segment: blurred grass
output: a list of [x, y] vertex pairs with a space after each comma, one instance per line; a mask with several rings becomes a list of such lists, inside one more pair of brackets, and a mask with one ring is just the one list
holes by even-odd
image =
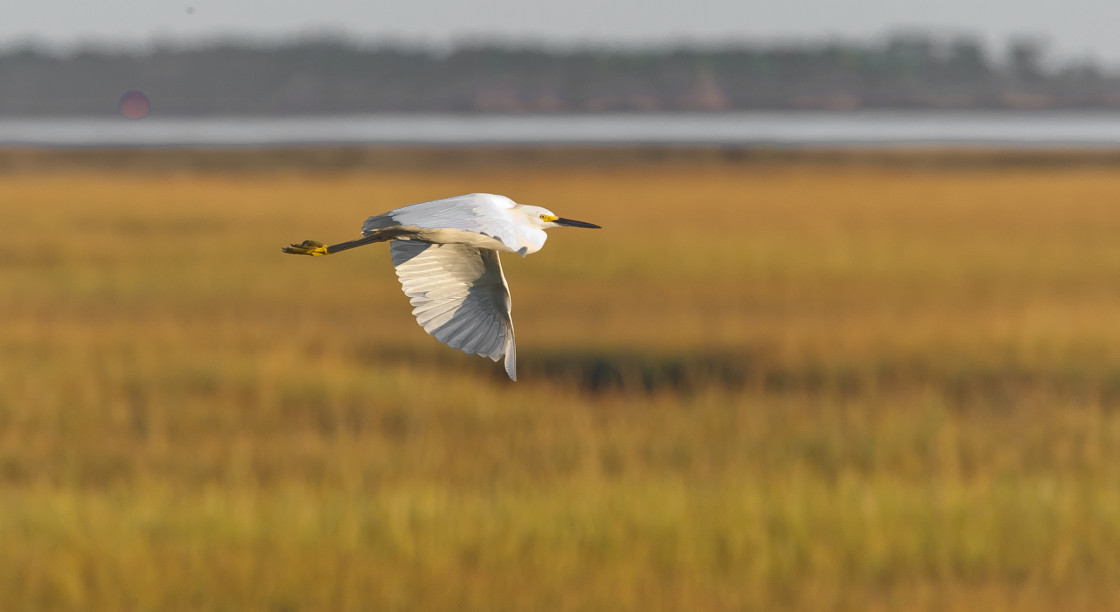
[[[0, 249], [0, 609], [338, 609], [846, 609], [1110, 609], [1120, 604], [1120, 213], [1120, 178], [1109, 159], [963, 153], [782, 157], [721, 152], [511, 154], [464, 149], [392, 156], [390, 152], [2, 152], [0, 200], [6, 230]], [[514, 300], [521, 383], [508, 383], [498, 365], [444, 348], [416, 327], [383, 248], [370, 247], [325, 260], [282, 256], [278, 247], [307, 237], [328, 241], [354, 238], [364, 217], [407, 203], [471, 191], [493, 191], [605, 226], [601, 232], [553, 231], [548, 248], [528, 259], [504, 258]]]

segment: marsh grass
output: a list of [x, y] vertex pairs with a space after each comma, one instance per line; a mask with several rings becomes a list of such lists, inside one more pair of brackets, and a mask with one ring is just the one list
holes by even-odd
[[[62, 169], [6, 151], [0, 193], [6, 232], [0, 247], [0, 609], [176, 609], [423, 609], [1108, 609], [1120, 602], [1120, 474], [1120, 179], [1108, 164], [840, 163], [836, 159], [760, 160], [751, 156], [639, 156], [624, 163], [571, 164], [555, 151], [531, 161], [499, 155], [483, 163], [375, 163], [385, 155], [347, 156], [339, 169], [314, 152], [311, 172], [289, 157], [263, 162], [254, 155], [163, 152], [108, 168], [95, 153], [60, 153]], [[505, 257], [518, 329], [521, 382], [510, 384], [497, 365], [445, 349], [415, 326], [383, 249], [372, 247], [325, 259], [284, 257], [278, 248], [301, 239], [349, 240], [365, 216], [405, 203], [471, 191], [496, 191], [605, 226], [601, 232], [554, 231], [547, 249], [524, 261]]]

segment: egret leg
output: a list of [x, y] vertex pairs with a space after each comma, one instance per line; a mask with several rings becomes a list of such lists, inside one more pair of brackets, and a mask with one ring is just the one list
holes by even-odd
[[327, 255], [368, 244], [390, 240], [404, 233], [398, 230], [396, 231], [379, 231], [362, 238], [333, 245], [326, 246], [319, 242], [311, 240], [306, 240], [298, 244], [292, 244], [282, 249], [287, 254], [301, 254], [313, 256]]

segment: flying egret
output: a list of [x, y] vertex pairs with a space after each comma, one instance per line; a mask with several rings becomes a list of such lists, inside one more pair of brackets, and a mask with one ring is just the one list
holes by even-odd
[[474, 193], [410, 205], [368, 218], [362, 227], [363, 238], [330, 246], [309, 240], [283, 248], [284, 253], [316, 256], [327, 255], [371, 243], [389, 241], [391, 259], [403, 289], [414, 308], [412, 313], [424, 330], [452, 348], [497, 360], [504, 356], [506, 373], [516, 381], [516, 354], [510, 295], [497, 252], [516, 253], [523, 256], [541, 250], [546, 240], [545, 228], [564, 227], [600, 228], [595, 224], [563, 218], [542, 207], [516, 203], [508, 197], [492, 194]]

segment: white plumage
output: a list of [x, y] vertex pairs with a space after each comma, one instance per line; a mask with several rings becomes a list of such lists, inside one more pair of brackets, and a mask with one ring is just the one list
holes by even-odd
[[516, 380], [516, 355], [514, 331], [510, 315], [511, 305], [506, 283], [497, 252], [461, 244], [438, 244], [408, 240], [393, 240], [390, 245], [391, 258], [403, 290], [414, 307], [412, 313], [424, 330], [452, 348], [497, 360], [505, 356], [505, 368], [511, 379]]
[[412, 312], [423, 329], [450, 347], [496, 360], [504, 357], [506, 373], [516, 381], [516, 346], [511, 314], [511, 300], [497, 252], [502, 251], [525, 255], [541, 250], [547, 238], [544, 229], [563, 226], [599, 228], [593, 224], [561, 218], [544, 208], [519, 204], [504, 196], [476, 193], [415, 204], [370, 217], [362, 227], [364, 238], [331, 246], [312, 241], [285, 247], [285, 253], [324, 255], [375, 242], [390, 241], [390, 256], [403, 290], [414, 307]]

